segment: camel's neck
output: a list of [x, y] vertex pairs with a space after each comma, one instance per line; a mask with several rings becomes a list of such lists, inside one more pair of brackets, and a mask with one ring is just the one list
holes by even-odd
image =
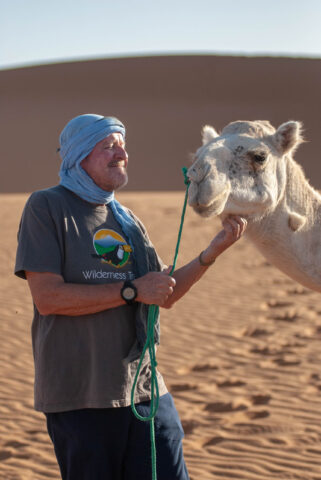
[[276, 208], [260, 220], [250, 219], [247, 231], [247, 235], [267, 259], [286, 274], [309, 288], [321, 291], [321, 196], [309, 184], [305, 178], [300, 166], [291, 159], [287, 159], [287, 167], [286, 184]]

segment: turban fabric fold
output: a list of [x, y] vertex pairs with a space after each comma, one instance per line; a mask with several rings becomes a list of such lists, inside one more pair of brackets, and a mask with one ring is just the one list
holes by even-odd
[[92, 203], [101, 204], [107, 204], [113, 197], [113, 192], [106, 192], [97, 185], [94, 182], [81, 166], [81, 162], [91, 153], [96, 144], [113, 133], [121, 133], [125, 138], [125, 127], [119, 120], [114, 117], [104, 117], [100, 115], [90, 114], [85, 114], [76, 117], [69, 121], [63, 130], [60, 135], [60, 153], [62, 162], [59, 174], [61, 179], [60, 184], [71, 190], [82, 198]]

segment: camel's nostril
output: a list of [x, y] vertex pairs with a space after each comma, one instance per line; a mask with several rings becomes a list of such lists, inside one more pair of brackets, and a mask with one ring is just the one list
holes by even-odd
[[187, 175], [188, 175], [189, 180], [193, 182], [198, 183], [199, 179], [198, 176], [198, 172], [196, 168], [195, 167], [191, 167], [189, 170]]

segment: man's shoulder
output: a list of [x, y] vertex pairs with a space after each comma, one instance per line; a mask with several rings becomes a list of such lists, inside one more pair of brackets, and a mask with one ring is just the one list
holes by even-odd
[[58, 203], [65, 200], [68, 195], [68, 191], [60, 185], [56, 185], [48, 188], [35, 191], [31, 194], [28, 200], [27, 204], [34, 206], [39, 206]]
[[51, 187], [34, 191], [31, 195], [30, 198], [36, 199], [40, 199], [47, 198], [47, 199], [52, 198], [59, 198], [66, 195], [67, 191], [65, 188], [60, 185], [56, 185]]

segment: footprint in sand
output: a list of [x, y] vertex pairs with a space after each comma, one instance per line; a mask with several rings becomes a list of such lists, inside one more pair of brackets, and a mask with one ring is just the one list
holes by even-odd
[[272, 299], [270, 300], [264, 304], [263, 303], [263, 307], [265, 304], [265, 307], [274, 309], [275, 308], [279, 308], [290, 307], [295, 304], [293, 302], [277, 300], [278, 299]]
[[217, 370], [219, 367], [216, 365], [208, 363], [203, 363], [205, 364], [197, 364], [193, 366], [191, 370], [197, 372], [201, 372], [211, 370]]
[[12, 453], [8, 450], [2, 450], [4, 451], [0, 451], [0, 460], [5, 460], [12, 457]]
[[189, 435], [190, 434], [199, 426], [199, 422], [198, 422], [194, 420], [182, 420], [182, 424], [185, 435]]
[[315, 327], [314, 331], [314, 335], [320, 335], [321, 333], [321, 326], [319, 325]]
[[299, 319], [301, 318], [297, 311], [295, 310], [288, 310], [288, 311], [278, 314], [268, 317], [270, 318], [277, 321], [290, 322], [294, 322]]
[[269, 438], [268, 440], [271, 444], [282, 445], [287, 445], [288, 442], [282, 439], [278, 438]]
[[294, 340], [283, 343], [282, 346], [285, 348], [303, 348], [307, 346], [307, 343], [295, 341], [296, 340]]
[[282, 427], [267, 425], [263, 425], [255, 423], [236, 423], [228, 430], [232, 433], [240, 436], [245, 435], [257, 435], [276, 434], [280, 432], [284, 433]]
[[274, 355], [278, 353], [275, 349], [270, 349], [272, 348], [265, 346], [267, 347], [254, 347], [250, 349], [250, 352], [253, 353], [263, 355], [265, 356], [270, 355]]
[[204, 410], [214, 413], [228, 413], [240, 411], [248, 409], [246, 405], [241, 403], [240, 404], [229, 402], [212, 402], [214, 403], [209, 403], [205, 405]]
[[225, 438], [217, 436], [205, 441], [202, 445], [204, 447], [214, 446], [225, 441]]
[[271, 332], [265, 329], [256, 327], [257, 326], [251, 326], [247, 328], [242, 332], [242, 336], [245, 336], [254, 337], [254, 338], [263, 336], [267, 335], [271, 335]]
[[264, 418], [269, 416], [270, 414], [268, 410], [262, 410], [260, 411], [249, 411], [245, 412], [245, 414], [249, 419], [254, 420], [260, 418]]
[[308, 378], [307, 381], [308, 385], [319, 391], [321, 391], [321, 379], [320, 374], [316, 373], [312, 373]]
[[296, 366], [301, 364], [301, 361], [297, 359], [289, 359], [282, 357], [278, 358], [273, 359], [273, 362], [280, 366]]
[[[272, 398], [270, 394], [255, 394], [248, 397], [247, 398], [254, 407], [260, 405], [266, 405], [270, 402], [271, 398]], [[266, 409], [262, 409], [264, 410], [247, 410], [244, 414], [245, 416], [251, 420], [255, 420], [261, 418], [265, 418], [269, 416], [270, 416], [270, 412]]]
[[216, 382], [216, 385], [220, 388], [230, 388], [244, 386], [247, 384], [243, 381], [239, 380], [224, 380], [226, 381]]
[[282, 312], [273, 314], [269, 318], [279, 321], [289, 322], [293, 322], [301, 318], [299, 312], [294, 308], [288, 308], [293, 307], [295, 303], [287, 301], [283, 301], [275, 299], [272, 299], [262, 304], [261, 308], [265, 310], [282, 309], [287, 308], [287, 310]]
[[301, 286], [296, 286], [296, 287], [288, 289], [287, 292], [287, 294], [292, 295], [307, 295], [312, 293], [311, 291]]
[[27, 443], [23, 443], [18, 441], [9, 441], [4, 444], [5, 447], [20, 448], [27, 446], [29, 445]]
[[256, 394], [249, 396], [249, 398], [250, 402], [251, 400], [252, 405], [265, 405], [269, 403], [271, 399], [272, 398], [270, 394]]
[[284, 349], [280, 350], [274, 347], [264, 346], [266, 347], [254, 347], [249, 351], [252, 353], [258, 354], [266, 356], [273, 356], [283, 354], [294, 354], [294, 352], [292, 350], [288, 349]]
[[186, 383], [187, 384], [174, 384], [170, 385], [170, 390], [173, 392], [181, 392], [185, 391], [196, 390], [197, 389], [197, 385], [190, 384]]
[[195, 364], [191, 366], [188, 366], [180, 367], [176, 369], [176, 373], [179, 375], [186, 375], [190, 373], [191, 372], [207, 372], [217, 370], [220, 368], [215, 364], [208, 362], [210, 363], [205, 363]]

